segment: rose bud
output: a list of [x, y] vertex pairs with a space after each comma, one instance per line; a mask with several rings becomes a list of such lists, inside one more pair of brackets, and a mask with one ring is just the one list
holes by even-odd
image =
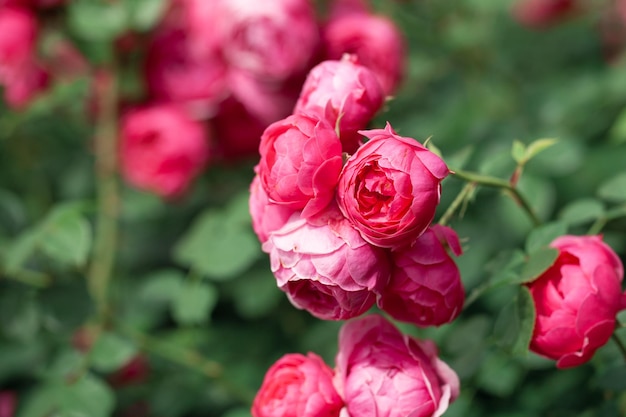
[[397, 320], [414, 324], [421, 327], [442, 325], [453, 321], [460, 313], [463, 307], [465, 294], [458, 267], [448, 253], [446, 247], [452, 250], [455, 255], [461, 255], [461, 249], [458, 237], [451, 228], [435, 225], [422, 234], [413, 245], [393, 253], [391, 279], [378, 299], [378, 306]]
[[624, 272], [622, 263], [613, 250], [603, 242], [600, 236], [575, 236], [567, 235], [558, 238], [551, 243], [551, 247], [558, 249], [559, 255], [553, 265], [534, 281], [528, 284], [536, 309], [536, 319], [530, 349], [539, 355], [556, 360], [557, 368], [566, 368], [580, 365], [590, 360], [596, 350], [606, 343], [614, 331], [617, 313], [626, 307], [626, 295], [622, 295], [621, 284]]
[[274, 123], [268, 127], [262, 135], [259, 149], [261, 158], [258, 166], [261, 182], [271, 201], [297, 210], [302, 208], [302, 216], [307, 218], [321, 212], [333, 199], [337, 182], [342, 165], [341, 143], [334, 130], [326, 121], [305, 114], [296, 114]]
[[459, 394], [459, 379], [455, 372], [437, 356], [437, 348], [432, 341], [421, 341], [404, 335], [388, 321], [377, 315], [370, 315], [345, 323], [339, 334], [339, 346], [336, 362], [335, 384], [346, 405], [349, 416], [424, 417], [440, 417]]
[[440, 197], [441, 181], [450, 173], [443, 160], [414, 139], [398, 136], [388, 123], [386, 128], [359, 132], [371, 140], [360, 147], [347, 161], [341, 173], [337, 189], [337, 201], [342, 212], [360, 232], [365, 240], [377, 246], [395, 248], [412, 244], [428, 227], [433, 219]]
[[261, 184], [259, 176], [255, 175], [250, 187], [250, 191], [249, 208], [251, 216], [253, 229], [257, 235], [261, 243], [265, 242], [268, 238], [269, 234], [281, 228], [289, 219], [295, 211], [287, 207], [270, 202], [266, 193]]
[[150, 364], [147, 358], [143, 354], [138, 354], [133, 357], [125, 364], [108, 377], [108, 381], [112, 386], [117, 388], [130, 385], [144, 382], [150, 374]]
[[339, 417], [340, 411], [343, 405], [342, 401], [333, 385], [333, 371], [320, 357], [309, 352], [306, 356], [299, 354], [289, 354], [285, 355], [272, 365], [266, 374], [261, 387], [254, 400], [251, 411], [253, 417]]
[[17, 403], [17, 395], [12, 391], [0, 391], [0, 417], [13, 417], [16, 409]]
[[352, 153], [359, 147], [361, 138], [357, 130], [364, 129], [381, 107], [384, 100], [382, 89], [375, 74], [369, 69], [359, 64], [356, 55], [345, 55], [341, 60], [331, 60], [322, 62], [311, 70], [304, 84], [298, 101], [294, 109], [294, 113], [302, 112], [316, 115], [327, 120], [333, 127], [339, 123], [339, 135], [345, 152]]
[[365, 13], [347, 13], [335, 18], [331, 18], [324, 28], [322, 33], [326, 59], [339, 59], [346, 53], [357, 55], [360, 64], [369, 68], [376, 74], [385, 95], [393, 95], [404, 74], [405, 60], [406, 55], [403, 35], [392, 20], [384, 16]]
[[298, 308], [307, 310], [316, 317], [326, 320], [339, 320], [355, 317], [367, 311], [375, 302], [375, 292], [380, 291], [389, 279], [388, 260], [385, 251], [370, 245], [362, 239], [357, 231], [344, 219], [336, 208], [331, 208], [325, 222], [310, 222], [296, 214], [280, 229], [270, 234], [268, 240], [263, 245], [263, 250], [270, 254], [271, 268], [280, 289], [286, 292], [291, 303]]
[[319, 45], [319, 31], [314, 8], [309, 0], [266, 0], [262, 2], [255, 2], [248, 0], [228, 0], [221, 3], [220, 18], [216, 29], [224, 40], [223, 49], [230, 66], [245, 71], [258, 78], [276, 81], [282, 81], [298, 73], [306, 71]]
[[133, 110], [125, 115], [121, 124], [120, 155], [123, 174], [127, 181], [136, 187], [150, 191], [166, 198], [175, 198], [184, 193], [192, 181], [206, 165], [209, 155], [206, 132], [201, 124], [191, 119], [181, 109], [171, 106], [154, 106]]
[[514, 18], [523, 25], [533, 28], [537, 28], [546, 27], [556, 23], [570, 15], [576, 8], [576, 0], [519, 0], [513, 7], [512, 13]]

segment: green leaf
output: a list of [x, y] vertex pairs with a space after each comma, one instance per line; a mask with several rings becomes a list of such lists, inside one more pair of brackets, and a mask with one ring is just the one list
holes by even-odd
[[238, 313], [244, 317], [249, 319], [258, 318], [271, 312], [285, 295], [277, 288], [276, 281], [268, 267], [262, 270], [254, 270], [246, 274], [240, 279], [233, 282], [233, 301]]
[[598, 192], [598, 196], [603, 199], [610, 202], [626, 202], [626, 172], [621, 172], [615, 176], [605, 182], [599, 187]]
[[260, 247], [257, 239], [252, 232], [250, 227], [241, 223], [237, 216], [233, 217], [227, 213], [215, 211], [207, 211], [196, 220], [188, 232], [178, 243], [174, 249], [174, 257], [176, 261], [216, 280], [224, 280], [232, 278], [246, 270], [261, 254]]
[[526, 148], [524, 144], [520, 141], [519, 140], [515, 140], [512, 145], [511, 154], [513, 158], [518, 164], [519, 165], [523, 165], [526, 152]]
[[88, 417], [110, 417], [113, 413], [115, 402], [115, 397], [110, 387], [101, 380], [88, 374], [73, 383], [67, 383], [63, 380], [50, 381], [39, 387], [30, 395], [18, 412], [17, 417], [81, 416]]
[[89, 41], [111, 41], [126, 31], [128, 27], [129, 19], [128, 13], [125, 5], [121, 2], [110, 2], [102, 0], [75, 0], [68, 3], [68, 11], [69, 25], [72, 31], [79, 37]]
[[557, 139], [549, 138], [545, 138], [536, 140], [529, 144], [526, 150], [524, 158], [524, 163], [529, 161], [541, 152], [550, 147], [556, 144], [558, 141]]
[[599, 375], [597, 376], [597, 380], [596, 385], [605, 390], [609, 390], [617, 392], [622, 392], [626, 391], [626, 364], [620, 364], [620, 365], [611, 367], [607, 369]]
[[530, 283], [536, 279], [550, 267], [552, 266], [558, 257], [559, 251], [554, 248], [547, 248], [547, 247], [531, 253], [523, 266], [518, 278], [515, 281], [519, 283]]
[[494, 335], [497, 339], [497, 343], [510, 353], [517, 356], [526, 355], [530, 342], [534, 328], [536, 314], [534, 304], [529, 289], [524, 286], [520, 286], [518, 293], [514, 300], [503, 308], [496, 321], [494, 328]]
[[209, 318], [211, 312], [218, 300], [218, 292], [212, 285], [199, 281], [186, 281], [175, 296], [172, 308], [173, 315], [176, 322], [182, 325], [191, 325], [205, 323]]
[[604, 205], [601, 201], [591, 198], [582, 198], [572, 202], [563, 208], [559, 214], [559, 219], [569, 225], [581, 225], [595, 220], [604, 215], [605, 211]]
[[132, 27], [137, 30], [143, 32], [152, 29], [161, 19], [167, 9], [169, 2], [165, 0], [124, 0], [129, 13]]
[[617, 119], [611, 128], [610, 133], [611, 140], [615, 143], [622, 143], [626, 142], [626, 109], [624, 109], [619, 115]]
[[137, 348], [132, 342], [113, 333], [106, 332], [100, 335], [96, 341], [90, 353], [90, 360], [93, 367], [97, 370], [103, 372], [111, 372], [117, 370], [130, 361], [137, 352]]
[[525, 247], [529, 254], [540, 249], [548, 246], [554, 239], [567, 233], [567, 224], [564, 222], [551, 222], [533, 229], [527, 238]]
[[36, 251], [39, 235], [37, 229], [28, 229], [20, 234], [8, 247], [3, 255], [4, 266], [9, 274], [15, 272], [19, 271], [28, 260]]
[[158, 303], [170, 303], [175, 296], [179, 292], [185, 278], [182, 272], [177, 270], [161, 270], [146, 277], [144, 283], [139, 292], [139, 297], [143, 300]]
[[91, 247], [92, 235], [89, 223], [82, 214], [82, 207], [78, 204], [67, 204], [58, 207], [52, 211], [40, 227], [38, 239], [41, 251], [51, 258], [61, 263], [76, 266], [82, 266], [86, 263]]

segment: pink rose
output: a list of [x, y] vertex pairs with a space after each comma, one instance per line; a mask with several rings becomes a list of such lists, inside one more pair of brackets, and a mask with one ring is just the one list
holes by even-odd
[[345, 53], [354, 54], [358, 57], [360, 64], [369, 68], [376, 74], [385, 95], [392, 95], [395, 91], [403, 76], [404, 72], [406, 54], [403, 35], [393, 21], [385, 16], [358, 12], [342, 14], [333, 18], [326, 24], [323, 30], [323, 40], [327, 59], [339, 59]]
[[335, 384], [346, 405], [349, 416], [420, 417], [440, 417], [459, 394], [459, 380], [455, 372], [438, 358], [436, 346], [430, 341], [421, 341], [404, 335], [388, 321], [377, 315], [369, 315], [346, 323], [342, 328], [339, 335], [339, 348], [336, 360]]
[[622, 295], [621, 284], [624, 272], [621, 261], [611, 248], [603, 242], [600, 236], [574, 236], [568, 235], [557, 238], [549, 245], [559, 250], [559, 255], [554, 264], [537, 279], [528, 285], [536, 307], [536, 320], [530, 348], [534, 353], [556, 360], [558, 368], [566, 368], [580, 365], [588, 361], [597, 349], [606, 343], [614, 331], [616, 314], [621, 310], [626, 308], [626, 295]]
[[249, 113], [243, 104], [231, 97], [229, 97], [220, 104], [218, 112], [211, 121], [216, 141], [216, 151], [224, 160], [231, 161], [249, 157], [254, 158], [255, 160], [259, 158], [259, 149], [260, 139], [267, 125]]
[[0, 391], [0, 417], [13, 417], [16, 409], [17, 397], [15, 393], [11, 391]]
[[123, 173], [128, 182], [139, 188], [145, 189], [167, 198], [176, 197], [184, 193], [193, 179], [204, 168], [209, 155], [209, 151], [206, 134], [202, 125], [192, 120], [181, 110], [175, 107], [155, 105], [129, 112], [122, 120], [120, 149]]
[[[212, 44], [210, 40], [204, 37], [197, 37], [189, 28], [189, 24], [184, 13], [185, 9], [179, 11], [175, 6], [175, 13], [157, 30], [148, 47], [145, 68], [147, 87], [153, 100], [163, 102], [174, 102], [183, 104], [198, 117], [207, 118], [213, 116], [219, 103], [228, 95], [227, 74], [227, 67], [220, 50], [217, 47], [217, 40]], [[175, 4], [187, 5], [179, 2]]]
[[252, 182], [250, 188], [249, 208], [251, 216], [253, 229], [257, 235], [261, 243], [265, 242], [268, 238], [269, 234], [281, 228], [289, 219], [294, 212], [293, 210], [281, 205], [275, 204], [270, 202], [261, 184], [260, 178], [257, 173]]
[[319, 318], [327, 320], [345, 319], [358, 316], [368, 310], [375, 302], [375, 292], [380, 291], [387, 282], [389, 277], [388, 262], [385, 251], [370, 245], [361, 238], [359, 234], [340, 214], [337, 209], [330, 209], [324, 221], [309, 222], [296, 214], [280, 229], [270, 234], [268, 240], [263, 246], [263, 250], [270, 254], [271, 267], [280, 289], [287, 293], [289, 299], [297, 308], [304, 309]]
[[37, 23], [35, 17], [29, 10], [18, 7], [0, 7], [0, 43], [0, 83], [7, 85], [9, 77], [13, 77], [26, 63], [32, 61], [35, 48], [35, 44], [37, 35]]
[[48, 87], [50, 80], [49, 73], [33, 60], [23, 63], [22, 67], [17, 67], [14, 72], [7, 77], [5, 89], [5, 99], [8, 105], [14, 109], [21, 109], [28, 105], [36, 96]]
[[248, 0], [229, 0], [222, 3], [221, 18], [217, 29], [224, 40], [223, 47], [229, 64], [235, 68], [247, 71], [255, 77], [280, 81], [307, 70], [319, 45], [319, 31], [314, 10], [310, 1], [306, 0], [266, 0], [260, 3]]
[[513, 7], [512, 13], [515, 19], [522, 24], [529, 27], [539, 28], [548, 26], [554, 24], [568, 16], [576, 9], [576, 0], [519, 0]]
[[376, 76], [371, 70], [359, 64], [356, 55], [346, 55], [340, 60], [331, 60], [322, 62], [311, 70], [304, 84], [298, 101], [293, 112], [302, 112], [316, 115], [325, 119], [334, 127], [339, 120], [339, 131], [344, 151], [352, 153], [359, 147], [361, 138], [357, 130], [365, 128], [382, 105], [384, 100], [383, 92]]
[[342, 212], [361, 233], [364, 239], [377, 246], [395, 248], [412, 244], [427, 228], [433, 219], [440, 197], [441, 181], [450, 173], [443, 160], [413, 139], [399, 136], [393, 130], [388, 123], [386, 128], [360, 132], [370, 139], [349, 158], [342, 170], [337, 188], [337, 201]]
[[343, 404], [333, 385], [333, 371], [319, 356], [309, 352], [306, 356], [299, 354], [289, 354], [285, 355], [272, 365], [266, 374], [261, 387], [254, 400], [251, 411], [253, 417], [338, 417]]
[[302, 209], [303, 218], [310, 217], [320, 212], [332, 201], [342, 164], [341, 143], [334, 130], [327, 122], [308, 115], [296, 114], [274, 123], [267, 128], [261, 137], [259, 171], [261, 182], [271, 201], [295, 209]]
[[446, 247], [452, 250], [455, 255], [461, 255], [461, 249], [458, 237], [454, 231], [447, 227], [435, 225], [422, 234], [413, 245], [394, 252], [391, 278], [378, 300], [378, 306], [397, 320], [412, 323], [420, 327], [437, 326], [453, 321], [462, 311], [464, 300], [464, 290], [458, 267], [448, 253]]

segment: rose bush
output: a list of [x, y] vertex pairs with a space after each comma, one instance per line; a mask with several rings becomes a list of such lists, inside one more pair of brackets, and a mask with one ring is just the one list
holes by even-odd
[[378, 129], [360, 132], [370, 139], [349, 158], [342, 170], [337, 188], [337, 201], [342, 212], [360, 232], [364, 239], [377, 246], [395, 248], [412, 244], [427, 228], [433, 219], [440, 198], [441, 182], [450, 172], [443, 160], [413, 139], [399, 136], [388, 123], [385, 129]]
[[576, 236], [568, 235], [557, 238], [549, 245], [559, 250], [559, 255], [554, 264], [538, 278], [528, 285], [537, 311], [535, 326], [530, 346], [531, 350], [540, 355], [556, 360], [558, 368], [566, 368], [580, 365], [590, 360], [594, 353], [609, 340], [615, 328], [616, 313], [626, 308], [626, 295], [622, 294], [621, 284], [624, 273], [622, 262], [612, 249], [602, 241], [601, 236]]
[[436, 326], [451, 322], [461, 313], [464, 301], [464, 289], [459, 269], [447, 250], [451, 250], [457, 256], [462, 254], [458, 236], [451, 228], [435, 225], [422, 234], [413, 245], [393, 253], [391, 280], [384, 289], [377, 302], [379, 307], [397, 320], [411, 323], [421, 327]]
[[251, 411], [253, 417], [338, 417], [343, 403], [333, 385], [333, 370], [317, 355], [309, 352], [306, 356], [299, 354], [286, 354], [270, 367], [254, 400]]
[[377, 315], [369, 315], [346, 323], [341, 329], [339, 335], [339, 347], [336, 359], [336, 370], [335, 383], [346, 405], [349, 416], [428, 417], [440, 417], [459, 394], [459, 379], [455, 372], [446, 364], [438, 358], [436, 346], [430, 341], [421, 341], [404, 335], [388, 321]]

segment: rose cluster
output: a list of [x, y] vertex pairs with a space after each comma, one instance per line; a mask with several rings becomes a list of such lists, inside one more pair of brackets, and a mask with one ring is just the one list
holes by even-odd
[[288, 354], [279, 359], [268, 371], [253, 403], [252, 417], [359, 417], [372, 415], [394, 417], [412, 416], [417, 417], [440, 417], [459, 394], [459, 379], [455, 372], [438, 357], [436, 346], [430, 341], [420, 340], [404, 335], [388, 321], [377, 315], [370, 315], [346, 322], [339, 333], [339, 346], [333, 370], [317, 355]]
[[[383, 129], [363, 130], [382, 104], [381, 86], [375, 75], [354, 56], [344, 55], [342, 59], [324, 61], [311, 71], [292, 115], [269, 126], [261, 136], [260, 158], [251, 187], [250, 206], [253, 227], [269, 256], [278, 287], [285, 292], [293, 305], [321, 319], [338, 320], [359, 316], [376, 304], [396, 319], [422, 326], [440, 325], [452, 321], [460, 313], [464, 300], [464, 291], [458, 269], [450, 253], [461, 255], [458, 235], [450, 228], [431, 224], [440, 198], [441, 182], [450, 173], [443, 160], [416, 140], [398, 135], [389, 124]], [[355, 151], [344, 161], [344, 154]]]
[[[305, 79], [309, 76], [309, 85], [321, 82], [342, 82], [344, 69], [338, 70], [333, 81], [319, 71], [308, 74], [317, 63], [350, 53], [367, 69], [368, 75], [349, 84], [343, 84], [344, 89], [354, 89], [348, 102], [332, 101], [332, 106], [315, 108], [325, 97], [310, 95], [311, 102], [297, 104], [317, 114], [328, 114], [332, 124], [339, 123], [340, 129], [354, 131], [353, 137], [344, 136], [346, 141], [357, 142], [356, 130], [363, 127], [360, 120], [373, 115], [361, 114], [381, 105], [385, 96], [393, 94], [402, 77], [404, 65], [404, 42], [400, 31], [390, 19], [373, 13], [365, 3], [340, 0], [331, 3], [327, 16], [319, 16], [312, 0], [268, 0], [258, 4], [248, 0], [172, 0], [165, 17], [148, 39], [144, 76], [147, 93], [145, 101], [127, 111], [122, 122], [120, 152], [124, 175], [130, 184], [168, 198], [176, 197], [185, 191], [193, 179], [211, 161], [258, 155], [259, 139], [266, 127], [292, 113]], [[374, 37], [369, 21], [376, 22], [381, 29]], [[354, 109], [350, 117], [341, 117], [346, 106]], [[344, 24], [346, 20], [354, 21], [350, 25]]]

